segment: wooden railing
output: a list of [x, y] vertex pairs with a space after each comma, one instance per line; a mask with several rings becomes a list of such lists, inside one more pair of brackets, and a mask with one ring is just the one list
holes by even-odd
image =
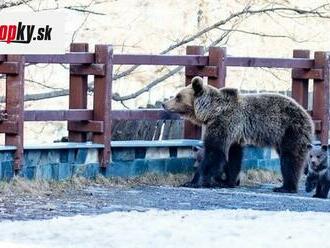
[[[111, 120], [120, 119], [132, 120], [141, 119], [149, 120], [166, 119], [180, 119], [178, 115], [168, 113], [161, 109], [115, 110], [111, 109], [113, 65], [174, 65], [185, 66], [185, 85], [190, 84], [192, 77], [197, 75], [208, 78], [208, 84], [220, 88], [225, 86], [227, 67], [251, 67], [292, 68], [292, 97], [306, 109], [308, 105], [308, 87], [309, 79], [313, 79], [313, 108], [311, 112], [316, 128], [316, 133], [324, 144], [328, 144], [329, 114], [329, 54], [325, 52], [314, 52], [314, 58], [310, 58], [310, 52], [305, 50], [294, 50], [292, 58], [283, 59], [279, 58], [235, 57], [226, 56], [226, 48], [212, 47], [208, 50], [208, 55], [204, 55], [204, 48], [200, 46], [188, 46], [186, 50], [187, 55], [148, 55], [114, 54], [111, 45], [95, 45], [95, 53], [88, 52], [88, 44], [82, 43], [71, 44], [71, 52], [63, 55], [0, 55], [0, 74], [6, 74], [6, 109], [0, 112], [0, 133], [5, 133], [5, 145], [15, 145], [16, 149], [14, 166], [15, 170], [19, 170], [23, 162], [23, 143], [24, 121], [68, 121], [69, 141], [78, 142], [85, 142], [88, 131], [92, 134], [92, 142], [105, 145], [100, 156], [101, 166], [105, 167], [109, 164], [111, 155]], [[24, 110], [24, 68], [27, 63], [32, 64], [43, 63], [70, 64], [69, 92], [69, 110]], [[87, 75], [94, 75], [94, 104], [93, 109], [87, 109]], [[184, 138], [200, 138], [201, 129], [188, 122], [184, 123]]]

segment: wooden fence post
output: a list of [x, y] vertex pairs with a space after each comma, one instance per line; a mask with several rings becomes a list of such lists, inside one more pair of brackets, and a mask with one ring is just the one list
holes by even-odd
[[[194, 125], [190, 122], [189, 121], [185, 121], [184, 124], [184, 138], [187, 139], [200, 139], [201, 137], [201, 128], [198, 126]], [[204, 50], [203, 46], [187, 46], [186, 49], [186, 54], [189, 55], [202, 55], [204, 54]], [[186, 86], [190, 84], [193, 77], [188, 74], [189, 68], [192, 66], [186, 66], [185, 69], [185, 84]]]
[[11, 145], [16, 146], [16, 149], [14, 157], [14, 169], [16, 173], [22, 167], [23, 163], [24, 143], [23, 138], [24, 140], [24, 78], [25, 60], [24, 56], [20, 55], [7, 55], [7, 62], [18, 62], [19, 66], [19, 74], [7, 74], [6, 79], [6, 109], [8, 116], [8, 121], [16, 122], [17, 128], [17, 133], [5, 133], [5, 145]]
[[[292, 77], [292, 98], [294, 99], [302, 106], [307, 110], [308, 108], [308, 93], [309, 79], [298, 79], [293, 77], [294, 73], [297, 71], [306, 70], [304, 69], [292, 69], [291, 73]], [[310, 58], [310, 51], [308, 50], [294, 50], [293, 53], [293, 58]]]
[[323, 79], [314, 79], [313, 106], [313, 119], [321, 120], [321, 128], [320, 139], [322, 144], [328, 144], [329, 120], [329, 80], [330, 82], [329, 75], [329, 53], [325, 52], [314, 52], [315, 66], [316, 69], [323, 69]]
[[214, 86], [214, 87], [219, 88], [225, 87], [226, 71], [225, 61], [226, 59], [226, 48], [216, 47], [210, 47], [209, 50], [209, 66], [216, 66], [218, 74], [217, 77], [208, 77], [208, 84]]
[[95, 45], [95, 62], [101, 64], [105, 64], [105, 76], [99, 76], [95, 75], [94, 86], [94, 121], [103, 121], [103, 133], [93, 133], [93, 142], [98, 143], [105, 144], [100, 159], [101, 163], [101, 167], [106, 167], [110, 163], [111, 159], [111, 148], [110, 144], [111, 140], [111, 111], [112, 89], [112, 82], [113, 60], [113, 51], [112, 46], [106, 45]]
[[[87, 109], [87, 100], [88, 80], [88, 75], [74, 75], [70, 72], [69, 85], [69, 109]], [[86, 142], [86, 132], [81, 132], [69, 130], [68, 137], [69, 141], [82, 142]], [[70, 52], [88, 52], [88, 43], [72, 43], [70, 46]], [[68, 122], [68, 130], [71, 123], [73, 122]], [[73, 67], [70, 65], [70, 69]]]

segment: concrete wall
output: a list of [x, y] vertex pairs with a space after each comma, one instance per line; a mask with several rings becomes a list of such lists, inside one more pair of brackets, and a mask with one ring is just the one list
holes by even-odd
[[[128, 141], [112, 142], [112, 163], [104, 170], [100, 170], [99, 165], [98, 153], [101, 146], [97, 145], [90, 145], [74, 143], [58, 143], [47, 146], [40, 146], [26, 147], [24, 155], [24, 165], [19, 175], [31, 179], [46, 179], [61, 180], [69, 178], [75, 175], [83, 176], [89, 178], [94, 178], [100, 173], [108, 177], [117, 176], [129, 177], [130, 176], [137, 176], [147, 172], [164, 173], [179, 173], [192, 172], [194, 161], [192, 147], [197, 145], [201, 145], [200, 141], [174, 140], [170, 141]], [[279, 171], [279, 160], [274, 154], [271, 149], [263, 149], [252, 147], [247, 147], [244, 152], [243, 169], [259, 168]], [[14, 174], [12, 168], [14, 148], [1, 147], [0, 152], [0, 180], [9, 180]]]

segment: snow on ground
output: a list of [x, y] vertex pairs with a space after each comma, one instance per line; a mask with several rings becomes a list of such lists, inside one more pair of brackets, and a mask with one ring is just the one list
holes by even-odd
[[282, 247], [329, 247], [330, 213], [312, 212], [266, 211], [244, 210], [177, 210], [173, 211], [155, 210], [144, 212], [120, 212], [91, 216], [60, 217], [54, 219], [38, 221], [8, 221], [0, 222], [0, 247], [12, 248], [29, 247], [49, 247], [53, 248], [76, 247], [82, 248], [87, 247], [150, 247], [154, 248], [161, 247], [228, 247], [233, 248]]

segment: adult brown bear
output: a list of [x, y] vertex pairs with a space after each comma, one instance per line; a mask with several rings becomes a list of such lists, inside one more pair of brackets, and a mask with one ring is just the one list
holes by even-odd
[[274, 147], [280, 156], [281, 169], [283, 180], [283, 185], [273, 190], [279, 192], [297, 192], [297, 188], [308, 150], [307, 146], [311, 143], [314, 130], [312, 120], [306, 111], [292, 99], [278, 94], [239, 94], [237, 89], [229, 88], [217, 89], [211, 86], [204, 85], [201, 77], [195, 77], [190, 85], [181, 90], [176, 96], [163, 104], [164, 108], [169, 111], [178, 113], [196, 124], [206, 126], [204, 138], [205, 156], [192, 181], [185, 186], [198, 187], [205, 187], [218, 186], [219, 178], [227, 165], [226, 186], [232, 187], [236, 185], [241, 166], [244, 145], [249, 144], [261, 147]]

